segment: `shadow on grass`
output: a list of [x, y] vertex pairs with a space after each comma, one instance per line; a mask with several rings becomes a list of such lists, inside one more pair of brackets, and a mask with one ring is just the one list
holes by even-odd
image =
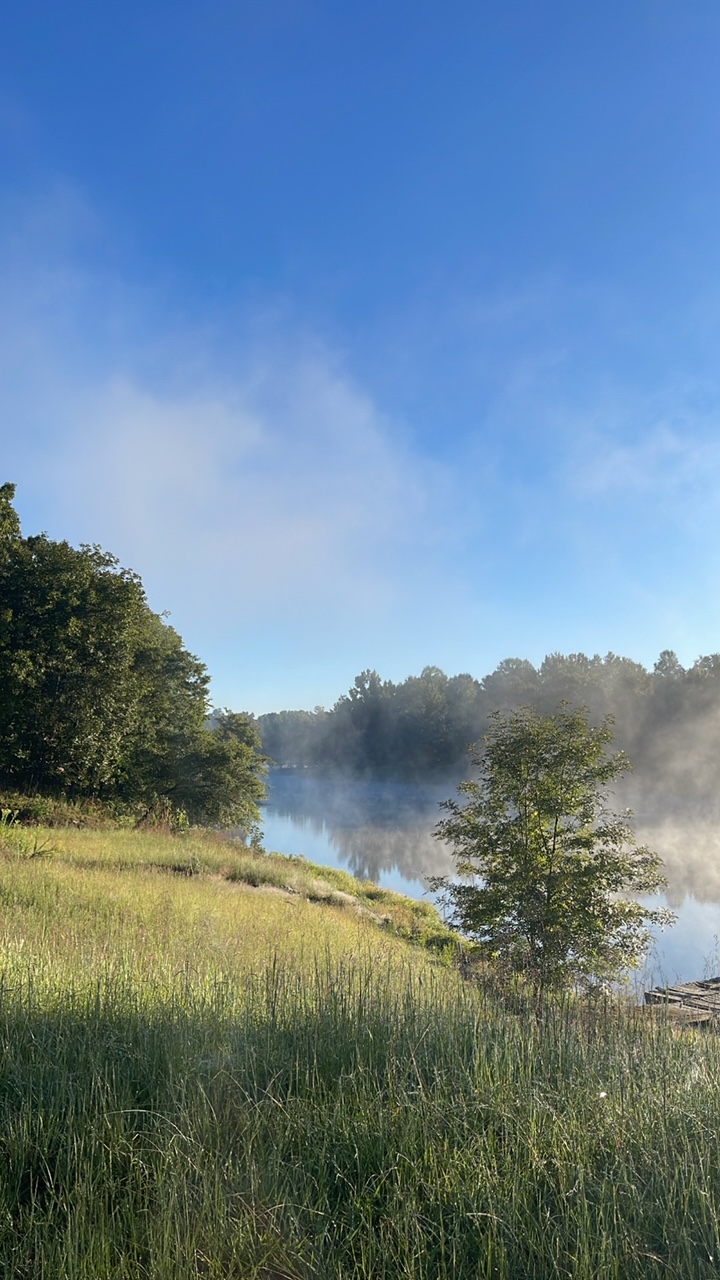
[[31, 991], [3, 990], [0, 1020], [0, 1274], [17, 1277], [252, 1280], [326, 1280], [366, 1276], [376, 1280], [475, 1280], [476, 1276], [625, 1278], [715, 1274], [718, 1156], [706, 1136], [720, 1120], [718, 1050], [616, 1018], [592, 1024], [561, 1009], [539, 1026], [493, 1008], [475, 991], [438, 986], [436, 992], [408, 974], [403, 982], [349, 966], [304, 980], [272, 964], [237, 988], [219, 980], [201, 1001], [189, 987], [160, 1004], [128, 986], [37, 1001]]

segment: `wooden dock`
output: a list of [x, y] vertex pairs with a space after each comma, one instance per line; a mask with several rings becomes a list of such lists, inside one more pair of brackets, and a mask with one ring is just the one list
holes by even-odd
[[661, 988], [657, 987], [650, 991], [645, 991], [645, 1004], [649, 1006], [662, 1006], [670, 1016], [689, 1024], [720, 1022], [720, 976], [708, 979]]

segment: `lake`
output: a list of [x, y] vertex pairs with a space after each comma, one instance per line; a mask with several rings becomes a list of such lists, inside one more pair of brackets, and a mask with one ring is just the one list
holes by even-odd
[[[302, 856], [319, 863], [345, 869], [357, 876], [417, 898], [426, 895], [426, 876], [451, 874], [453, 866], [449, 851], [431, 834], [441, 815], [440, 802], [455, 795], [459, 775], [449, 774], [420, 782], [358, 778], [322, 777], [310, 770], [272, 770], [268, 802], [263, 811], [264, 846], [269, 850]], [[686, 814], [680, 805], [652, 796], [652, 803], [638, 791], [620, 798], [635, 809], [637, 837], [663, 856], [668, 882], [666, 894], [652, 900], [651, 905], [668, 905], [677, 913], [677, 924], [658, 935], [643, 976], [646, 984], [691, 980], [720, 973], [720, 821], [712, 803]]]

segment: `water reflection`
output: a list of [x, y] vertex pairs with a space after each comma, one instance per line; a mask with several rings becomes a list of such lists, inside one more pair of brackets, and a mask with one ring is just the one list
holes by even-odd
[[386, 885], [392, 876], [394, 886], [412, 894], [428, 875], [445, 875], [453, 869], [449, 851], [431, 834], [441, 815], [440, 803], [456, 792], [457, 776], [440, 778], [421, 783], [366, 779], [322, 778], [307, 772], [276, 771], [272, 774], [270, 796], [265, 815], [265, 842], [267, 848], [277, 848], [277, 837], [290, 838], [297, 848], [282, 848], [283, 852], [307, 853], [307, 836], [313, 848], [330, 854], [326, 860], [350, 870], [355, 876]]
[[661, 855], [665, 864], [665, 871], [668, 881], [666, 896], [669, 905], [675, 910], [680, 909], [688, 896], [703, 904], [720, 904], [720, 832], [714, 822], [701, 817], [682, 821], [674, 817], [656, 824], [638, 824], [637, 831], [639, 839]]
[[[442, 815], [439, 803], [455, 795], [459, 776], [449, 774], [422, 782], [320, 777], [308, 771], [273, 771], [264, 825], [266, 847], [350, 870], [354, 875], [417, 897], [424, 893], [426, 876], [451, 874], [453, 865], [449, 850], [432, 836], [433, 829]], [[670, 793], [648, 792], [634, 779], [632, 791], [627, 787], [613, 799], [619, 809], [629, 804], [635, 810], [637, 838], [661, 854], [669, 884], [663, 901], [679, 914], [676, 926], [659, 936], [651, 964], [654, 977], [675, 981], [700, 977], [715, 965], [720, 973], [717, 938], [720, 933], [720, 812], [713, 797], [699, 810], [695, 796], [692, 808]]]

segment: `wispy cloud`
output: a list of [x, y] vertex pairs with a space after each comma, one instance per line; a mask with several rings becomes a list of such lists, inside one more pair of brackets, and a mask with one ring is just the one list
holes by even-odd
[[[550, 341], [538, 337], [543, 289], [478, 306], [481, 333], [505, 325], [493, 380], [479, 412], [458, 393], [450, 408], [443, 401], [444, 384], [463, 380], [462, 362], [427, 376], [434, 397], [416, 434], [399, 407], [390, 410], [331, 344], [287, 316], [282, 307], [198, 315], [177, 311], [161, 284], [128, 283], [128, 272], [107, 270], [113, 255], [107, 231], [72, 190], [63, 188], [35, 206], [0, 210], [0, 408], [1, 478], [15, 480], [26, 529], [104, 545], [144, 577], [154, 609], [168, 609], [185, 638], [213, 666], [234, 666], [239, 644], [256, 670], [274, 645], [273, 672], [296, 657], [322, 668], [322, 690], [307, 702], [332, 699], [363, 665], [377, 665], [395, 679], [429, 662], [480, 674], [510, 652], [540, 659], [550, 649], [609, 648], [652, 661], [662, 647], [702, 651], [713, 645], [694, 635], [713, 626], [719, 456], [711, 409], [690, 413], [692, 397], [670, 388], [661, 414], [654, 399], [618, 386], [596, 398], [572, 382], [556, 313]], [[332, 663], [343, 668], [336, 680], [326, 675]], [[691, 579], [680, 562], [694, 556]]]
[[661, 421], [649, 427], [639, 440], [630, 444], [610, 444], [591, 439], [587, 443], [594, 456], [588, 459], [578, 477], [586, 493], [597, 495], [621, 493], [672, 497], [676, 495], [686, 499], [690, 491], [706, 491], [714, 487], [720, 474], [720, 442], [707, 435], [707, 424], [702, 422], [686, 423], [684, 431]]
[[63, 191], [5, 240], [5, 300], [0, 305], [4, 376], [0, 397], [4, 472], [20, 482], [20, 505], [40, 508], [52, 534], [102, 542], [139, 571], [170, 606], [182, 595], [185, 610], [210, 610], [230, 621], [253, 609], [286, 614], [294, 609], [344, 610], [348, 614], [391, 608], [401, 588], [401, 562], [444, 537], [442, 509], [450, 482], [447, 470], [419, 454], [404, 424], [385, 415], [327, 347], [306, 335], [268, 332], [238, 352], [236, 369], [201, 325], [169, 326], [149, 357], [140, 337], [150, 327], [139, 290], [123, 290], [116, 281], [73, 266], [72, 243], [79, 227], [92, 228], [92, 218]]
[[296, 604], [365, 608], [393, 592], [396, 555], [431, 536], [425, 517], [431, 482], [427, 469], [395, 435], [369, 398], [319, 356], [309, 362], [302, 357], [270, 361], [248, 383], [224, 388], [214, 397], [193, 393], [181, 399], [160, 395], [128, 380], [113, 380], [88, 392], [71, 433], [64, 434], [60, 450], [50, 449], [49, 468], [70, 506], [80, 502], [89, 520], [138, 565], [177, 590], [183, 585], [198, 597], [198, 606], [231, 609], [250, 599], [263, 608]]

